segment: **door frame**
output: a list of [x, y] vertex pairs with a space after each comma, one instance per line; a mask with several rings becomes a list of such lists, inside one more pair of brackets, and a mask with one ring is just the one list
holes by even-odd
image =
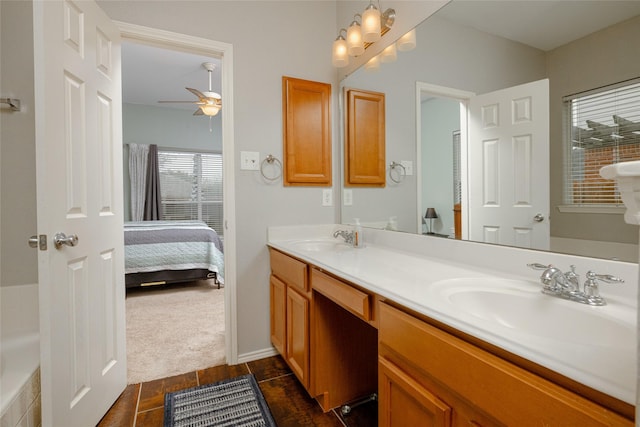
[[[461, 179], [462, 183], [461, 194], [461, 199], [464, 206], [468, 204], [468, 192], [467, 185], [468, 181], [467, 170], [468, 125], [469, 115], [469, 100], [477, 94], [472, 92], [416, 81], [416, 163], [417, 219], [417, 233], [422, 235], [422, 161], [422, 104], [421, 97], [423, 93], [427, 93], [433, 96], [455, 100], [460, 102], [460, 128], [461, 150], [461, 165], [466, 165], [461, 170]], [[468, 239], [468, 209], [462, 208], [462, 240]]]
[[236, 265], [235, 184], [233, 97], [233, 48], [231, 44], [118, 21], [113, 21], [120, 30], [123, 42], [131, 42], [196, 54], [220, 58], [222, 62], [221, 73], [221, 87], [224, 98], [224, 112], [221, 117], [222, 127], [223, 189], [223, 208], [225, 249], [224, 253], [225, 275], [225, 290], [224, 294], [225, 316], [225, 351], [226, 363], [230, 365], [236, 365], [238, 360], [237, 335], [237, 310]]

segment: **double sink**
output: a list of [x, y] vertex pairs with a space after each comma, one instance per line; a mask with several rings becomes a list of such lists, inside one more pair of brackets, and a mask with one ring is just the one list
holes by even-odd
[[[290, 241], [280, 244], [294, 254], [375, 292], [384, 297], [391, 298], [451, 326], [505, 349], [631, 404], [635, 404], [636, 360], [636, 309], [613, 298], [606, 306], [594, 307], [542, 294], [537, 272], [531, 271], [531, 278], [505, 277], [458, 266], [442, 267], [444, 262], [427, 263], [421, 268], [419, 260], [411, 259], [405, 268], [389, 257], [393, 251], [372, 245], [356, 250], [338, 239], [321, 239]], [[606, 287], [601, 292], [606, 295]]]

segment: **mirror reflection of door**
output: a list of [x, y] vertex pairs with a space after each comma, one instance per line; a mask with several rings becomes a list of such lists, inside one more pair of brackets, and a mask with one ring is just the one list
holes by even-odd
[[[453, 89], [419, 83], [419, 149], [421, 177], [418, 193], [420, 223], [418, 227], [421, 233], [433, 232], [436, 236], [469, 239], [476, 241], [539, 249], [549, 249], [549, 185], [548, 181], [549, 147], [548, 80], [543, 80], [478, 96]], [[425, 218], [428, 207], [435, 209], [438, 218], [432, 219]], [[490, 112], [496, 114], [494, 121], [489, 118]], [[467, 104], [470, 112], [467, 118]]]

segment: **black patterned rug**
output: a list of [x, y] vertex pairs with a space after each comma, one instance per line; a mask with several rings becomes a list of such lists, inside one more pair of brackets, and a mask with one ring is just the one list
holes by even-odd
[[245, 375], [215, 383], [165, 394], [164, 427], [201, 427], [210, 426], [277, 427], [253, 374]]

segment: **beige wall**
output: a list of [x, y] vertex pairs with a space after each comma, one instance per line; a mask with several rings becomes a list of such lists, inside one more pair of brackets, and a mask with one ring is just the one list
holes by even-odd
[[[282, 160], [281, 79], [283, 75], [330, 83], [337, 89], [337, 74], [331, 63], [331, 46], [335, 37], [336, 15], [336, 3], [328, 1], [192, 1], [109, 1], [98, 2], [108, 15], [115, 20], [176, 32], [232, 44], [234, 57], [234, 122], [235, 158], [239, 161], [239, 151], [259, 151], [262, 159], [269, 153]], [[238, 355], [271, 348], [269, 337], [269, 263], [266, 245], [266, 228], [270, 225], [331, 223], [336, 221], [336, 207], [321, 207], [322, 188], [284, 188], [280, 182], [266, 184], [253, 172], [240, 170], [237, 163], [235, 181], [236, 203], [237, 263]], [[338, 155], [337, 140], [334, 134], [334, 159]], [[337, 168], [334, 161], [334, 182], [339, 182]], [[334, 110], [333, 118], [335, 127], [338, 113]]]
[[550, 119], [551, 221], [551, 235], [557, 237], [628, 243], [638, 243], [638, 227], [624, 223], [623, 215], [609, 214], [572, 214], [559, 212], [556, 207], [563, 204], [562, 194], [563, 178], [562, 172], [564, 159], [562, 97], [568, 95], [622, 81], [640, 76], [640, 16], [632, 19], [558, 48], [547, 54], [547, 75], [550, 80]]
[[27, 246], [27, 239], [36, 232], [36, 182], [35, 151], [33, 61], [32, 9], [30, 2], [0, 1], [0, 96], [18, 98], [22, 104], [22, 110], [18, 112], [11, 112], [7, 109], [0, 110], [0, 252], [0, 286], [32, 284], [37, 282], [37, 251]]

